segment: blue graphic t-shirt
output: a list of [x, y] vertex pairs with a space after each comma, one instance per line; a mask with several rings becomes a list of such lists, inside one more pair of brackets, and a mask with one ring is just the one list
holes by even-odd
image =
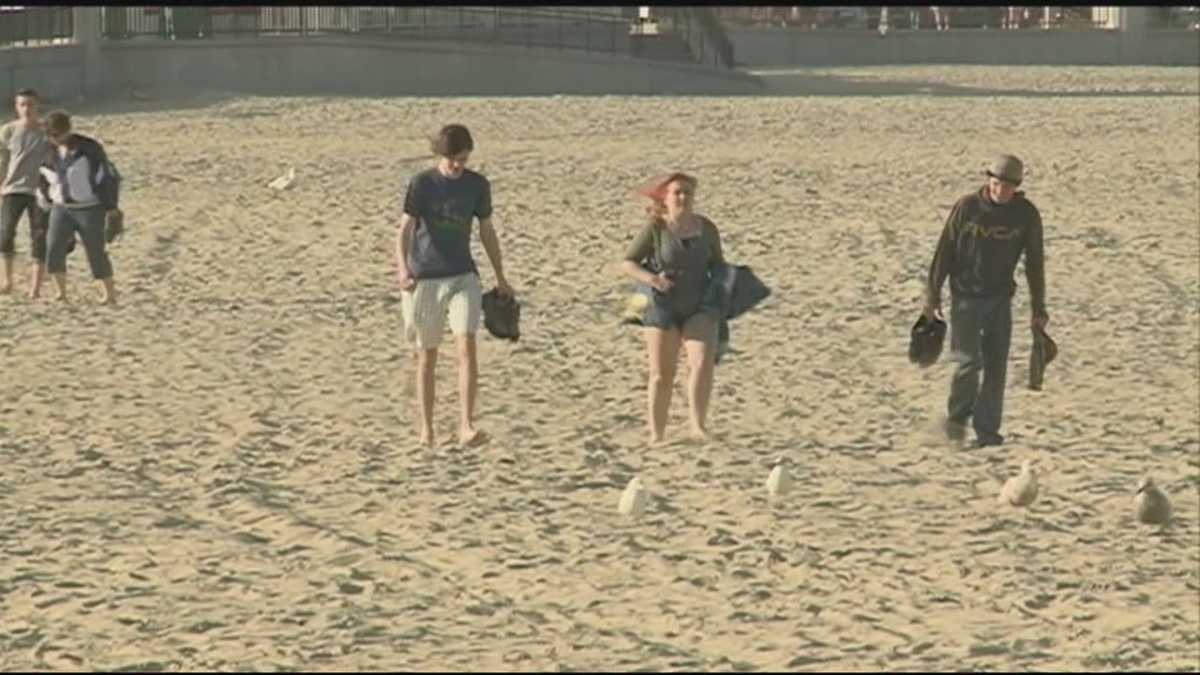
[[470, 249], [470, 239], [473, 220], [487, 218], [492, 212], [490, 182], [483, 176], [466, 168], [458, 178], [447, 178], [434, 167], [417, 174], [409, 181], [403, 211], [417, 220], [407, 260], [411, 276], [416, 279], [444, 278], [477, 271]]

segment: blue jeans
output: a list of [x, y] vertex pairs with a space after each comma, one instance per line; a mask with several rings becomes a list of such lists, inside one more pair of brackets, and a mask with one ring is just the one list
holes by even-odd
[[1000, 434], [1012, 324], [1011, 296], [985, 298], [953, 298], [950, 316], [951, 342], [951, 359], [957, 362], [958, 366], [953, 376], [948, 404], [948, 418], [954, 423], [965, 425], [967, 418], [971, 418], [979, 441], [986, 444], [998, 444], [1004, 441]]

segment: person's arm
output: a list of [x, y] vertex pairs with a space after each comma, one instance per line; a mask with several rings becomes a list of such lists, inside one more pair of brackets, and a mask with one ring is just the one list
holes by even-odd
[[500, 295], [513, 297], [514, 293], [504, 273], [499, 239], [492, 218], [492, 201], [490, 184], [487, 180], [483, 179], [480, 197], [476, 207], [474, 215], [479, 221], [480, 240], [491, 265], [496, 279], [496, 288]]
[[100, 142], [91, 142], [89, 146], [88, 162], [93, 165], [89, 167], [92, 171], [91, 186], [95, 195], [107, 212], [116, 211], [115, 196], [110, 190], [101, 190], [100, 187], [107, 173], [109, 164], [106, 152]]
[[418, 204], [418, 193], [413, 181], [410, 181], [405, 197], [403, 209], [396, 239], [396, 256], [397, 280], [401, 289], [407, 291], [415, 286], [415, 282], [408, 267], [409, 253], [411, 249], [413, 234], [416, 226], [420, 211]]
[[651, 286], [664, 293], [670, 290], [673, 282], [664, 274], [654, 274], [642, 267], [642, 262], [654, 253], [654, 238], [653, 228], [657, 226], [649, 223], [638, 235], [628, 248], [621, 264], [622, 272], [636, 281]]
[[415, 285], [415, 281], [411, 277], [407, 262], [412, 240], [412, 236], [416, 221], [409, 213], [403, 213], [397, 230], [396, 245], [396, 261], [398, 282], [402, 290], [409, 290]]
[[1032, 318], [1034, 327], [1042, 327], [1049, 321], [1045, 300], [1045, 281], [1044, 258], [1043, 225], [1038, 210], [1031, 206], [1032, 213], [1026, 234], [1025, 245], [1025, 271], [1031, 299]]
[[10, 154], [8, 146], [11, 134], [9, 125], [0, 126], [0, 181], [3, 181], [7, 176], [7, 172], [10, 159]]
[[953, 268], [955, 261], [955, 234], [960, 225], [962, 214], [962, 205], [960, 201], [952, 210], [944, 226], [942, 234], [939, 240], [926, 282], [924, 315], [930, 319], [938, 318], [941, 312], [941, 289]]
[[721, 240], [719, 231], [715, 224], [706, 219], [705, 223], [709, 231], [711, 250], [710, 266], [715, 265], [724, 264], [725, 262]]
[[500, 245], [491, 216], [480, 218], [479, 225], [480, 239], [494, 272], [496, 280], [496, 288], [501, 295], [512, 297], [514, 292], [507, 280], [503, 269]]

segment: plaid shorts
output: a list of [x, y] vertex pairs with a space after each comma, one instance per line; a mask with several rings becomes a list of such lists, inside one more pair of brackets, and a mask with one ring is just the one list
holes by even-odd
[[417, 280], [414, 289], [402, 293], [402, 311], [405, 324], [406, 339], [420, 349], [434, 349], [439, 346], [448, 320], [450, 329], [456, 336], [473, 335], [478, 331], [481, 319], [482, 291], [478, 275], [472, 272], [452, 277]]

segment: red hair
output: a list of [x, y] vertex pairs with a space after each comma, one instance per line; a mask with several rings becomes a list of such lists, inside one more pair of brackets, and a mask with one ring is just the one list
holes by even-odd
[[647, 207], [648, 214], [656, 221], [661, 219], [665, 211], [665, 200], [668, 186], [673, 182], [682, 181], [689, 183], [694, 190], [698, 185], [698, 180], [694, 177], [685, 173], [677, 171], [657, 176], [636, 190], [638, 194], [651, 200], [652, 204]]

